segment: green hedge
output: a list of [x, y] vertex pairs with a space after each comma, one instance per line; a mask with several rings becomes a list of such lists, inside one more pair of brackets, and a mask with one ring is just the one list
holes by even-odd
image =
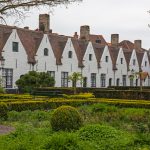
[[[139, 87], [111, 87], [109, 88], [77, 88], [77, 93], [93, 93], [96, 98], [110, 98], [127, 99], [139, 99], [150, 100], [150, 87], [143, 87], [143, 91], [141, 92], [139, 89]], [[35, 90], [41, 90], [41, 91], [45, 90], [47, 91], [51, 91], [55, 90], [60, 91], [64, 94], [72, 95], [73, 93], [73, 89], [71, 88], [39, 88]], [[128, 90], [131, 88], [133, 90]]]
[[85, 105], [94, 104], [92, 103], [96, 103], [99, 101], [93, 100], [67, 100], [61, 99], [55, 100], [57, 99], [51, 99], [53, 100], [48, 100], [32, 101], [21, 101], [11, 102], [7, 103], [3, 102], [0, 103], [0, 117], [5, 117], [7, 113], [7, 111], [13, 111], [11, 110], [18, 111], [30, 110], [34, 111], [32, 110], [47, 110], [54, 109], [60, 106], [65, 105], [69, 105], [75, 107]]
[[144, 91], [140, 92], [142, 91], [132, 90], [102, 90], [104, 91], [98, 90], [96, 90], [92, 93], [94, 94], [96, 98], [110, 98], [125, 99], [132, 99], [139, 100], [141, 99], [146, 100], [150, 100], [150, 91]]

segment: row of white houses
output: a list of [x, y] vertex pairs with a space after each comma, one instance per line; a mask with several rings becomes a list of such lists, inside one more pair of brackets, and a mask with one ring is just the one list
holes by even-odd
[[56, 34], [49, 30], [49, 17], [46, 13], [39, 16], [39, 29], [34, 31], [30, 30], [26, 27], [23, 29], [15, 27], [10, 26], [0, 25], [0, 58], [1, 64], [0, 68], [3, 81], [3, 86], [6, 88], [17, 88], [15, 82], [19, 79], [21, 75], [33, 70], [40, 72], [49, 72], [51, 76], [55, 78], [56, 83], [55, 84], [56, 87], [68, 87], [72, 86], [72, 83], [68, 81], [68, 76], [75, 72], [80, 72], [84, 78], [83, 84], [79, 83], [78, 84], [79, 87], [97, 87], [120, 86], [140, 86], [140, 80], [138, 74], [140, 72], [144, 72], [142, 76], [143, 86], [150, 86], [150, 81], [149, 77], [150, 71], [150, 56], [148, 51], [142, 48], [141, 40], [135, 40], [134, 43], [126, 40], [119, 42], [119, 34], [111, 34], [111, 43], [106, 42], [102, 35], [94, 35], [90, 34], [90, 30], [89, 26], [81, 26], [80, 31], [80, 36], [77, 35], [77, 33], [72, 37], [65, 36]]

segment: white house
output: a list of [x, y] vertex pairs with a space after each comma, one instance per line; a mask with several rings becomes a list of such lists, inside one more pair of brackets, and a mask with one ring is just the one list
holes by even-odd
[[[80, 36], [75, 31], [75, 35], [72, 37], [61, 35], [54, 33], [49, 29], [49, 15], [45, 14], [41, 14], [39, 18], [39, 29], [31, 30], [27, 27], [22, 29], [17, 27], [13, 27], [4, 25], [0, 25], [0, 73], [2, 77], [3, 81], [3, 86], [6, 88], [16, 88], [15, 82], [19, 79], [21, 75], [33, 70], [40, 72], [48, 72], [51, 76], [55, 78], [56, 83], [55, 86], [58, 87], [71, 87], [72, 83], [68, 81], [68, 76], [75, 72], [79, 72], [84, 76], [83, 83], [78, 82], [77, 87], [98, 87], [119, 86], [140, 86], [139, 76], [135, 73], [146, 72], [143, 80], [143, 86], [149, 86], [150, 84], [149, 76], [150, 72], [150, 55], [148, 51], [142, 48], [142, 40], [135, 40], [134, 43], [126, 40], [119, 42], [119, 34], [111, 34], [111, 43], [106, 42], [102, 35], [94, 35], [90, 33], [90, 27], [86, 25], [80, 27]], [[130, 78], [134, 76], [133, 75], [137, 76], [134, 78]]]

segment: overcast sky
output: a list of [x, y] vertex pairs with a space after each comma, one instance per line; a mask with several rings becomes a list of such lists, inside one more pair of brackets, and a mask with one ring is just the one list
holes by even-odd
[[[150, 47], [150, 28], [148, 28], [148, 24], [150, 24], [150, 16], [147, 12], [150, 8], [150, 0], [83, 0], [83, 2], [78, 4], [79, 3], [74, 3], [70, 5], [69, 4], [67, 9], [63, 6], [58, 6], [55, 8], [53, 8], [53, 13], [51, 14], [50, 27], [53, 31], [60, 34], [72, 36], [76, 30], [79, 34], [81, 24], [82, 25], [89, 25], [90, 27], [91, 34], [102, 34], [107, 41], [110, 42], [110, 35], [113, 33], [118, 33], [120, 36], [120, 40], [131, 40], [132, 42], [137, 39], [141, 39], [143, 43], [143, 47], [149, 49]], [[25, 19], [23, 23], [17, 24], [21, 27], [28, 26], [32, 29], [38, 28], [38, 17], [39, 13], [48, 13], [47, 9], [45, 10], [43, 9], [39, 11], [35, 10]], [[11, 21], [8, 22], [13, 25]]]

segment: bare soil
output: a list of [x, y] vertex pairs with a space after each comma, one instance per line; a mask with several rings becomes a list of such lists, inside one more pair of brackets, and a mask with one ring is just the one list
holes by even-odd
[[15, 130], [15, 128], [10, 126], [0, 125], [0, 135], [7, 134]]

